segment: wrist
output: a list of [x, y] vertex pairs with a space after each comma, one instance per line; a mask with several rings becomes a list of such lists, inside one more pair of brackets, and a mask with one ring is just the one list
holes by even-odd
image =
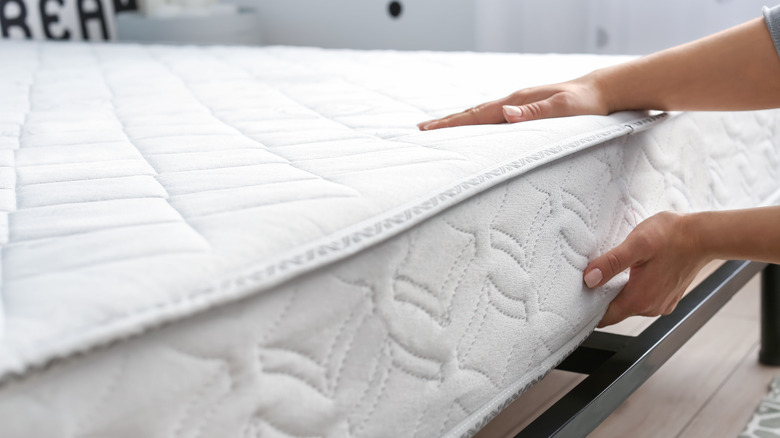
[[715, 244], [717, 237], [712, 235], [708, 224], [712, 221], [708, 218], [709, 212], [699, 212], [680, 215], [680, 229], [682, 234], [686, 239], [686, 245], [689, 251], [698, 257], [702, 258], [704, 262], [708, 262], [718, 258], [717, 249]]
[[606, 114], [611, 114], [615, 112], [627, 110], [645, 109], [632, 104], [633, 91], [627, 87], [626, 80], [630, 67], [627, 63], [612, 66], [596, 70], [586, 76], [595, 92], [600, 105], [605, 109]]
[[594, 86], [598, 91], [609, 113], [630, 110], [670, 110], [668, 76], [661, 68], [663, 64], [656, 61], [657, 55], [650, 55], [600, 69], [591, 73]]

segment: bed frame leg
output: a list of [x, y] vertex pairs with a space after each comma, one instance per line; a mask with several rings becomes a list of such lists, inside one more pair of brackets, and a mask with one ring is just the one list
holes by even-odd
[[759, 362], [766, 365], [780, 366], [780, 266], [771, 264], [762, 271], [761, 298], [761, 346], [759, 354]]

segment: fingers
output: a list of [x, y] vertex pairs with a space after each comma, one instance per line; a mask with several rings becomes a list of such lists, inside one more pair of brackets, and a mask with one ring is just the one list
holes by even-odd
[[627, 313], [621, 309], [620, 302], [616, 299], [610, 303], [606, 312], [598, 324], [596, 328], [601, 328], [618, 323], [622, 321], [631, 315], [625, 314]]
[[593, 288], [601, 286], [623, 270], [630, 268], [630, 277], [625, 286], [610, 304], [599, 325], [601, 327], [617, 323], [630, 316], [636, 315], [649, 316], [667, 315], [673, 311], [698, 271], [709, 261], [708, 255], [700, 251], [691, 250], [688, 241], [688, 234], [680, 215], [666, 212], [662, 212], [639, 224], [620, 245], [592, 261], [585, 271], [583, 279], [587, 286]]
[[625, 241], [616, 247], [592, 261], [585, 270], [584, 281], [589, 288], [594, 288], [599, 287], [606, 283], [619, 273], [642, 261], [643, 257], [636, 250], [636, 245], [630, 234]]
[[[596, 288], [601, 286], [623, 271], [641, 263], [644, 259], [639, 250], [636, 238], [631, 233], [621, 244], [591, 262], [585, 270], [584, 281], [589, 288]], [[632, 296], [632, 278], [623, 290], [613, 299], [598, 326], [599, 328], [618, 323], [628, 317], [637, 313], [630, 307]]]
[[[495, 124], [504, 122], [513, 123], [543, 119], [569, 116], [579, 114], [569, 93], [546, 89], [531, 89], [521, 90], [506, 98], [476, 106], [465, 111], [439, 119], [423, 122], [418, 125], [419, 129], [426, 130], [466, 125], [483, 124]], [[581, 113], [588, 113], [593, 111], [582, 110]]]
[[[644, 316], [652, 316], [667, 315], [673, 312], [679, 302], [685, 287], [669, 289], [666, 285], [660, 287], [656, 281], [647, 281], [640, 273], [636, 275], [632, 269], [632, 277], [624, 288], [612, 301], [598, 325], [599, 328], [619, 323], [629, 317], [637, 315]], [[667, 297], [663, 295], [671, 291]]]
[[423, 131], [442, 128], [467, 125], [503, 123], [505, 120], [502, 108], [502, 104], [503, 100], [482, 104], [459, 113], [453, 114], [440, 119], [423, 122], [417, 125], [419, 129]]
[[518, 118], [525, 120], [534, 120], [528, 117], [533, 114], [540, 114], [537, 109], [533, 104], [526, 105], [526, 102], [532, 102], [544, 100], [550, 97], [553, 92], [545, 89], [540, 90], [533, 88], [518, 91], [506, 97], [493, 101], [481, 104], [464, 111], [444, 117], [440, 119], [431, 120], [418, 124], [418, 128], [423, 131], [428, 130], [466, 125], [485, 124], [497, 124], [507, 122], [513, 123], [510, 119], [519, 119], [516, 117], [507, 117], [504, 108], [508, 105], [523, 105], [532, 109], [526, 109], [526, 115]]
[[513, 106], [507, 105], [503, 106], [503, 111], [505, 119], [508, 123], [514, 123], [541, 119], [561, 117], [567, 115], [564, 108], [556, 105], [554, 98], [551, 98], [519, 106]]
[[634, 315], [655, 316], [661, 314], [660, 308], [661, 304], [656, 301], [656, 295], [657, 289], [655, 284], [649, 284], [644, 277], [643, 267], [631, 269], [631, 277], [626, 285], [620, 292], [610, 303], [606, 312], [599, 323], [598, 327], [603, 327], [618, 323], [629, 317]]
[[506, 105], [501, 105], [497, 102], [493, 102], [474, 107], [460, 113], [454, 114], [440, 119], [423, 122], [417, 125], [420, 130], [430, 130], [448, 127], [481, 124], [496, 124], [505, 122], [512, 123], [555, 117], [559, 117], [557, 113], [549, 100], [542, 101], [520, 106]]

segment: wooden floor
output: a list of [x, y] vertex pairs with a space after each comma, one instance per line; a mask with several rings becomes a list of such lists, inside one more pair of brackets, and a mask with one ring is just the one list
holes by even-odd
[[[769, 381], [780, 372], [780, 368], [758, 365], [760, 277], [756, 276], [711, 320], [692, 338], [655, 374], [628, 399], [589, 436], [593, 438], [634, 437], [737, 437], [752, 414], [759, 401], [767, 393]], [[585, 377], [556, 370], [528, 391], [502, 414], [484, 428], [477, 437], [511, 437], [562, 395]], [[607, 330], [624, 334], [637, 334], [653, 320], [649, 318], [632, 318]]]

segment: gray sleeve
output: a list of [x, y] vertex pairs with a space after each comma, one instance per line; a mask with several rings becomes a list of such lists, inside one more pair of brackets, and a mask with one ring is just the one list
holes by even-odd
[[771, 8], [765, 6], [762, 10], [766, 24], [770, 33], [779, 57], [780, 55], [780, 4]]

